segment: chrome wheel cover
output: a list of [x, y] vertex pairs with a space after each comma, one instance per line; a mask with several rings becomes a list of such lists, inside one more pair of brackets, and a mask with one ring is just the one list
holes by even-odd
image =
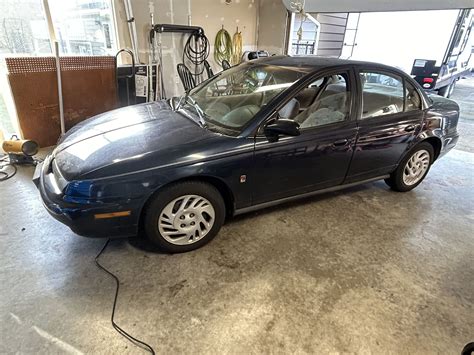
[[200, 240], [207, 235], [214, 225], [215, 219], [215, 210], [211, 203], [204, 197], [197, 195], [185, 195], [175, 199], [166, 205], [160, 214], [158, 221], [158, 229], [163, 238], [168, 242], [175, 245], [187, 245], [192, 244]]
[[427, 150], [421, 149], [413, 154], [407, 162], [404, 169], [403, 174], [403, 181], [406, 186], [411, 186], [419, 182], [424, 176], [429, 167], [430, 161], [430, 154]]

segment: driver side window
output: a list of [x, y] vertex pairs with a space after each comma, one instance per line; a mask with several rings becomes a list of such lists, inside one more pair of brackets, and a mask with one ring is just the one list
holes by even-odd
[[349, 116], [350, 110], [350, 101], [351, 95], [347, 73], [327, 76], [319, 79], [303, 89], [280, 110], [279, 114], [281, 118], [291, 119], [299, 123], [301, 129], [305, 129], [322, 126], [344, 121]]

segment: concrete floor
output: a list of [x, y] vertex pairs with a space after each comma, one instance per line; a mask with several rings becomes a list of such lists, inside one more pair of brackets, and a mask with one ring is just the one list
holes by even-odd
[[[458, 354], [465, 343], [474, 339], [474, 141], [463, 139], [459, 147], [435, 164], [425, 181], [414, 191], [404, 194], [389, 191], [382, 181], [239, 217], [227, 223], [216, 239], [202, 250], [180, 255], [165, 255], [157, 252], [141, 239], [114, 240], [103, 257], [103, 263], [121, 278], [121, 287], [116, 320], [124, 328], [152, 345], [158, 353], [427, 353]], [[15, 178], [0, 184], [0, 318], [0, 353], [144, 353], [116, 333], [109, 323], [114, 287], [112, 280], [95, 267], [93, 259], [105, 241], [78, 237], [47, 214], [31, 181], [32, 168], [21, 168]], [[462, 112], [472, 112], [474, 100], [465, 99]], [[462, 135], [472, 117], [466, 115], [460, 125]], [[456, 95], [474, 82], [470, 79], [457, 87]], [[472, 88], [464, 95], [472, 95]]]

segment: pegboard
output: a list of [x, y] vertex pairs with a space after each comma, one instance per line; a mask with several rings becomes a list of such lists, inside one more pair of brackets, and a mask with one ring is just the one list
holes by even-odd
[[5, 58], [7, 69], [9, 74], [15, 74], [32, 73], [45, 72], [56, 71], [55, 58], [53, 57], [20, 57], [16, 58]]
[[76, 56], [72, 57], [61, 57], [60, 60], [61, 71], [82, 70], [108, 69], [112, 69], [115, 70], [115, 57], [111, 56], [87, 56], [79, 57]]
[[[60, 133], [58, 93], [57, 88], [56, 62], [54, 57], [6, 58], [9, 80], [18, 116], [19, 123], [23, 137], [37, 141], [42, 146], [55, 145]], [[118, 107], [115, 80], [115, 57], [94, 57], [64, 57], [60, 58], [66, 130], [87, 118]]]
[[[56, 71], [56, 62], [55, 57], [19, 57], [17, 58], [6, 58], [6, 63], [9, 74], [15, 74], [32, 73]], [[113, 69], [115, 70], [115, 57], [111, 56], [73, 56], [69, 57], [60, 57], [60, 64], [61, 72], [66, 71], [80, 70]]]

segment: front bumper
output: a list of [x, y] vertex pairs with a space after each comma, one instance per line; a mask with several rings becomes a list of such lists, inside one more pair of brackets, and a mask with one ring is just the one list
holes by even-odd
[[[66, 225], [75, 233], [82, 236], [95, 238], [108, 237], [124, 237], [137, 235], [139, 218], [142, 204], [140, 201], [127, 199], [116, 199], [113, 201], [87, 201], [87, 203], [75, 203], [66, 201], [66, 197], [58, 187], [54, 185], [54, 177], [50, 171], [49, 166], [52, 157], [48, 156], [43, 163], [38, 164], [35, 170], [33, 181], [39, 190], [43, 204], [50, 215], [60, 222]], [[130, 215], [110, 218], [96, 218], [97, 214], [113, 213], [119, 211], [130, 211]]]

